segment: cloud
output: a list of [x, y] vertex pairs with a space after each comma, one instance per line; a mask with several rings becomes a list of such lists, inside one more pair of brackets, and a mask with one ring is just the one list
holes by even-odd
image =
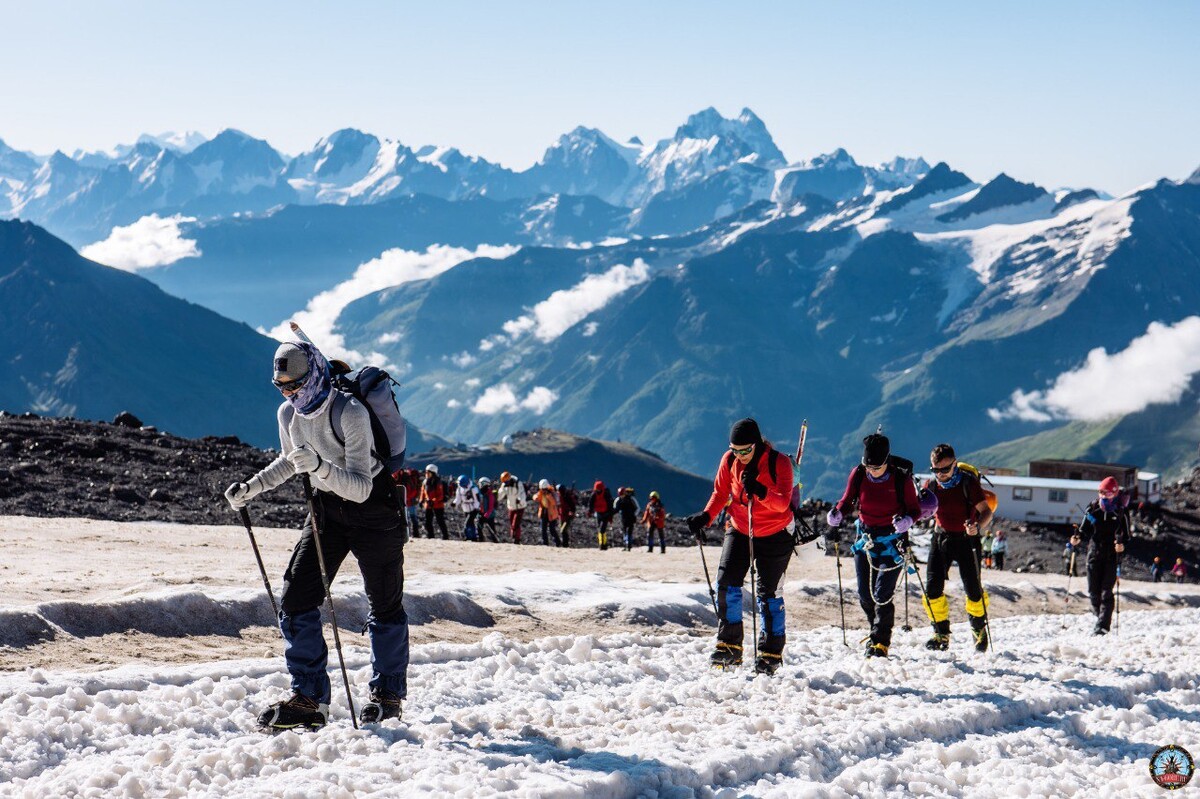
[[[341, 313], [350, 303], [375, 292], [412, 282], [433, 278], [466, 261], [478, 258], [505, 258], [518, 251], [520, 247], [483, 245], [474, 250], [434, 244], [423, 252], [395, 249], [385, 251], [379, 257], [361, 264], [350, 279], [312, 298], [305, 309], [296, 313], [292, 317], [328, 357], [339, 357], [354, 363], [385, 362], [387, 358], [379, 353], [361, 353], [348, 349], [343, 336], [335, 332], [336, 323]], [[293, 339], [286, 320], [265, 333], [281, 341]], [[383, 339], [397, 334], [387, 333], [379, 339], [381, 344], [392, 343]]]
[[545, 300], [534, 306], [529, 313], [504, 323], [502, 328], [512, 341], [530, 333], [544, 343], [555, 339], [594, 312], [601, 309], [616, 296], [649, 279], [650, 267], [639, 257], [632, 266], [618, 265], [601, 274], [589, 275], [571, 288], [554, 292]]
[[451, 399], [446, 402], [446, 407], [452, 409], [456, 409], [462, 406], [462, 402], [457, 399]]
[[464, 384], [467, 388], [477, 388], [482, 382], [480, 378], [470, 378], [465, 381]]
[[399, 342], [400, 338], [399, 333], [392, 332], [390, 333], [386, 333], [380, 336], [377, 340], [379, 345], [385, 345]]
[[511, 385], [506, 382], [487, 388], [471, 407], [472, 412], [483, 415], [495, 415], [501, 413], [515, 413], [521, 410], [529, 410], [540, 416], [558, 399], [558, 394], [547, 387], [537, 386], [530, 391], [523, 400], [519, 400]]
[[453, 364], [460, 368], [466, 368], [476, 363], [478, 359], [473, 355], [464, 351], [450, 357], [450, 359]]
[[1080, 367], [1059, 375], [1048, 389], [1027, 392], [1020, 389], [1014, 391], [1005, 407], [988, 409], [989, 416], [996, 421], [1011, 418], [1039, 422], [1058, 420], [1099, 421], [1140, 411], [1153, 404], [1171, 404], [1179, 401], [1195, 374], [1200, 373], [1200, 316], [1192, 316], [1170, 326], [1155, 322], [1150, 324], [1145, 334], [1135, 339], [1122, 351], [1110, 356], [1104, 348], [1092, 349]]
[[164, 218], [152, 213], [127, 226], [113, 228], [108, 238], [81, 248], [80, 254], [91, 260], [130, 272], [153, 267], [167, 265], [187, 257], [197, 257], [202, 254], [195, 240], [184, 238], [180, 228], [181, 224], [195, 222], [196, 218], [177, 215]]

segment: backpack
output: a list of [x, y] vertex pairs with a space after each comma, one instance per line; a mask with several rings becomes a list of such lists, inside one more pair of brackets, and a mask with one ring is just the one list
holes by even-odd
[[[768, 471], [773, 485], [777, 481], [777, 461], [780, 454], [776, 449], [770, 447], [769, 451], [770, 455], [768, 459]], [[734, 457], [732, 452], [727, 452], [723, 466], [723, 468], [728, 468], [732, 475]]]
[[[912, 482], [914, 466], [912, 461], [895, 455], [888, 455], [888, 466], [894, 472], [893, 481], [897, 498], [897, 506], [900, 511], [905, 511], [904, 481]], [[860, 497], [862, 483], [866, 474], [865, 468], [861, 463], [855, 467], [852, 478], [850, 495], [856, 505]]]
[[[976, 467], [963, 461], [957, 461], [956, 465], [959, 471], [974, 478], [978, 482], [991, 511], [995, 512], [998, 505], [998, 497], [996, 493], [983, 487], [983, 481], [994, 487], [992, 481]], [[964, 482], [963, 486], [965, 498], [969, 513], [973, 513], [973, 505], [970, 501], [970, 496], [968, 488]]]
[[[399, 385], [383, 370], [374, 366], [367, 366], [355, 371], [338, 371], [331, 376], [333, 388], [356, 399], [368, 409], [373, 437], [373, 453], [384, 465], [385, 470], [391, 475], [403, 466], [406, 444], [406, 423], [399, 410], [392, 388], [392, 384]], [[339, 434], [344, 403], [334, 403], [330, 416], [333, 431], [340, 444], [344, 444], [344, 436]]]

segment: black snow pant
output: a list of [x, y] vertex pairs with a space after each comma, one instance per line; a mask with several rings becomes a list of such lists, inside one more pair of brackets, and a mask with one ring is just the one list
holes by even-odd
[[1114, 606], [1114, 588], [1117, 577], [1118, 556], [1114, 553], [1102, 554], [1092, 548], [1087, 555], [1087, 572], [1088, 588], [1093, 612], [1097, 620], [1097, 626], [1106, 631], [1110, 630]]
[[498, 531], [493, 516], [479, 516], [479, 539], [483, 541], [484, 527], [488, 528], [488, 536], [492, 542], [499, 543]]
[[[760, 651], [778, 655], [782, 654], [786, 639], [785, 612], [783, 598], [779, 593], [780, 584], [792, 554], [792, 536], [786, 529], [772, 535], [755, 537], [754, 550], [760, 623], [758, 643]], [[719, 642], [742, 645], [744, 633], [743, 624], [743, 583], [750, 566], [748, 536], [731, 528], [725, 532], [720, 563], [717, 572], [718, 624], [717, 638]]]
[[945, 597], [945, 586], [952, 564], [957, 563], [960, 577], [966, 594], [966, 604], [969, 620], [973, 629], [979, 630], [985, 626], [985, 604], [981, 576], [982, 543], [979, 536], [970, 536], [963, 532], [949, 532], [939, 529], [933, 533], [927, 568], [926, 588], [927, 598], [927, 612], [930, 616], [935, 632], [948, 635], [950, 631], [948, 603]]
[[551, 520], [545, 516], [540, 517], [541, 530], [541, 534], [543, 545], [549, 546], [551, 536], [553, 538], [555, 548], [561, 546], [561, 544], [557, 528], [557, 520]]
[[569, 547], [569, 535], [570, 527], [574, 517], [564, 517], [561, 522], [560, 527], [560, 534], [561, 546], [565, 548]]
[[870, 626], [870, 643], [890, 647], [895, 615], [894, 596], [897, 583], [905, 566], [895, 563], [894, 557], [871, 558], [865, 550], [855, 552], [857, 585], [860, 605]]
[[[661, 548], [661, 552], [666, 553], [666, 545], [665, 528], [659, 528], [652, 525], [647, 525], [647, 551], [652, 552], [654, 548], [654, 544], [655, 532], [657, 531], [659, 537]], [[757, 556], [757, 547], [756, 554]]]
[[449, 540], [448, 530], [445, 519], [445, 513], [443, 508], [426, 507], [425, 512], [425, 520], [424, 525], [428, 538], [435, 538], [433, 524], [435, 517], [441, 533], [441, 537], [445, 540]]
[[[315, 492], [319, 530], [328, 577], [331, 583], [348, 553], [353, 553], [362, 576], [369, 607], [366, 628], [371, 643], [373, 675], [370, 685], [405, 697], [409, 649], [408, 618], [403, 605], [403, 544], [400, 512], [386, 471], [365, 503], [354, 503], [327, 492]], [[285, 639], [285, 660], [292, 679], [292, 689], [326, 704], [330, 701], [330, 684], [327, 672], [328, 651], [324, 640], [320, 615], [325, 596], [312, 529], [313, 519], [310, 513], [285, 573], [279, 623]]]

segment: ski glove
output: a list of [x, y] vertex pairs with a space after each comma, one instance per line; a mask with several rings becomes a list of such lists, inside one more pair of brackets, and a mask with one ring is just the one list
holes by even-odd
[[746, 473], [743, 477], [743, 486], [748, 494], [760, 500], [764, 500], [767, 495], [767, 488], [763, 484], [759, 482], [756, 475]]
[[296, 472], [302, 474], [314, 472], [320, 467], [322, 460], [318, 453], [306, 444], [289, 452], [286, 457]]
[[247, 482], [235, 482], [223, 493], [233, 510], [238, 511], [245, 507], [249, 501], [263, 491], [262, 482], [255, 476]]
[[893, 526], [896, 532], [902, 534], [907, 533], [912, 526], [913, 522], [912, 518], [909, 516], [898, 516], [893, 518]]
[[827, 514], [826, 521], [829, 526], [836, 528], [843, 522], [843, 514], [836, 506], [831, 508]]
[[704, 540], [703, 531], [709, 524], [711, 520], [707, 512], [703, 511], [686, 517], [686, 523], [690, 532], [699, 540]]

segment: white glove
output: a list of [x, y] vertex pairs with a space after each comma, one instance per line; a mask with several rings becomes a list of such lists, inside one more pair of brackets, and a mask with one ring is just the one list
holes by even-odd
[[234, 511], [239, 511], [247, 505], [249, 501], [262, 492], [262, 484], [256, 477], [247, 482], [238, 482], [231, 484], [223, 494]]
[[286, 457], [297, 474], [304, 474], [316, 471], [321, 464], [322, 460], [318, 453], [306, 444], [304, 444], [288, 453]]

